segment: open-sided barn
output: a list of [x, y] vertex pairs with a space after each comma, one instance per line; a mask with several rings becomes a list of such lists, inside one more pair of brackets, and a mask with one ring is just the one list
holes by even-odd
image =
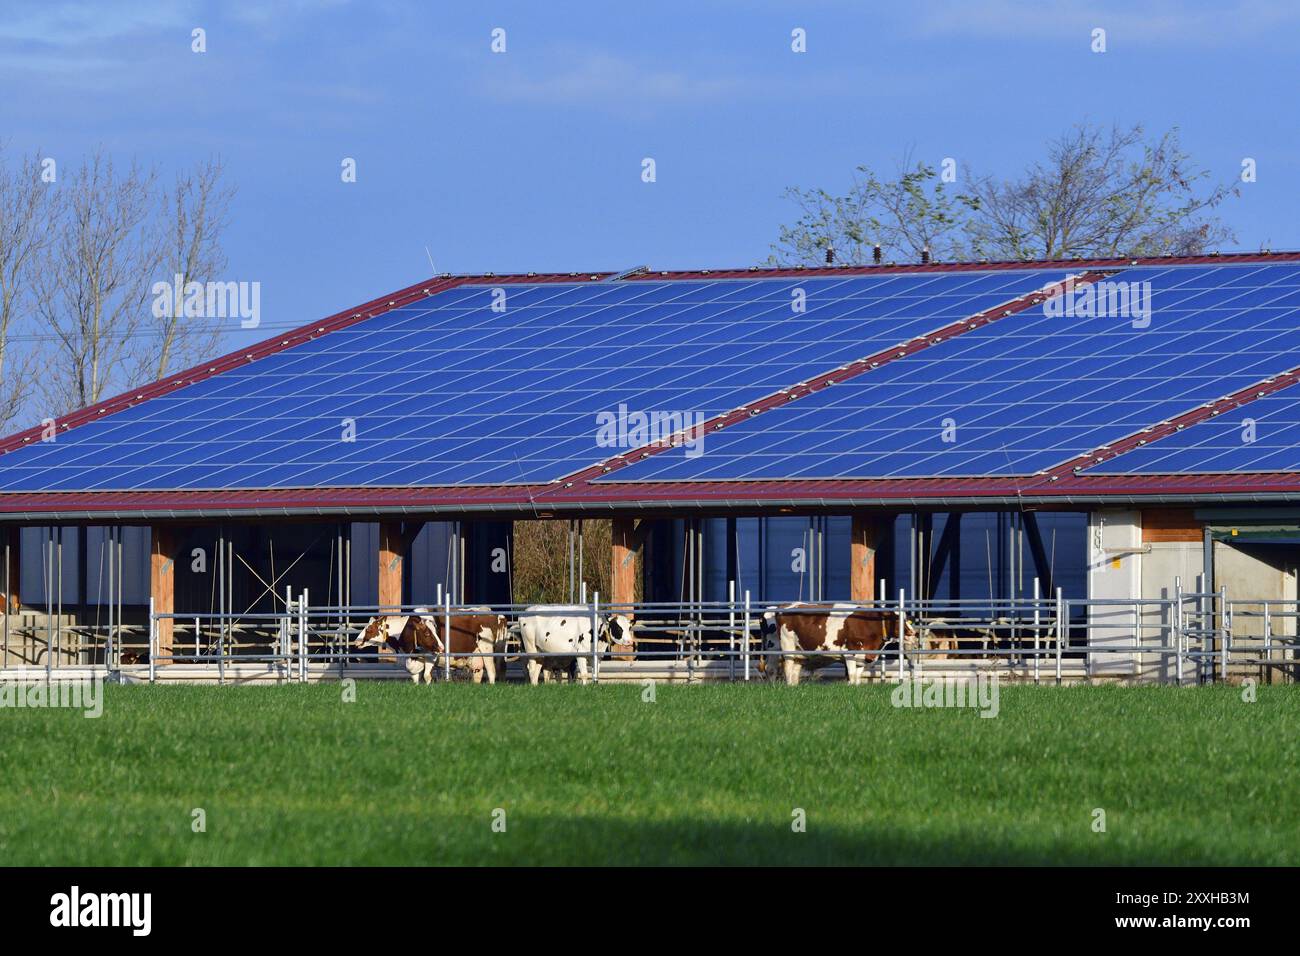
[[[977, 663], [999, 645], [1024, 672], [1162, 679], [1293, 675], [1300, 531], [1300, 253], [1182, 258], [601, 274], [439, 276], [0, 441], [0, 520], [4, 525], [4, 667], [214, 665], [256, 660], [306, 676], [347, 665], [343, 639], [356, 619], [381, 608], [512, 603], [512, 522], [539, 519], [613, 524], [606, 605], [638, 606], [638, 658], [622, 671], [688, 660], [692, 676], [735, 667], [751, 649], [749, 607], [793, 600], [874, 602], [973, 640], [931, 644], [900, 665]], [[570, 568], [572, 599], [581, 601], [582, 568]]]

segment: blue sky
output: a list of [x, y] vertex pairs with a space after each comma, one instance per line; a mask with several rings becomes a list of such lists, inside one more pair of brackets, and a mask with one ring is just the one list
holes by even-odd
[[[1082, 120], [1180, 128], [1187, 151], [1224, 181], [1237, 179], [1244, 156], [1257, 160], [1259, 177], [1225, 213], [1244, 248], [1298, 249], [1300, 4], [1262, 0], [1252, 3], [879, 2], [421, 3], [318, 0], [146, 3], [7, 0], [0, 24], [0, 134], [14, 153], [38, 150], [70, 168], [97, 144], [170, 170], [219, 153], [238, 192], [226, 238], [230, 279], [261, 282], [263, 323], [303, 323], [421, 279], [438, 272], [749, 266], [765, 257], [781, 223], [795, 216], [782, 192], [789, 184], [843, 190], [858, 163], [888, 167], [906, 150], [934, 164], [951, 155], [964, 171], [1012, 174], [1041, 154], [1043, 141]], [[791, 52], [791, 29], [806, 29], [808, 53]], [[207, 30], [207, 53], [190, 52], [193, 28]], [[490, 52], [491, 30], [506, 29], [506, 54]], [[339, 178], [343, 157], [357, 160], [357, 183]], [[641, 182], [642, 158], [656, 159], [657, 183]], [[1107, 30], [1107, 53], [1090, 51], [1093, 28]]]

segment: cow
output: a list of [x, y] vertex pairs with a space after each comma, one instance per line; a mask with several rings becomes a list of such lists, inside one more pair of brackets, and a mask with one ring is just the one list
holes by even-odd
[[444, 643], [437, 616], [425, 608], [417, 608], [415, 614], [378, 616], [372, 619], [359, 634], [354, 647], [389, 647], [396, 653], [405, 657], [405, 665], [414, 683], [432, 683], [446, 653], [450, 654], [450, 667], [470, 669], [474, 683], [481, 683], [485, 674], [489, 684], [494, 684], [497, 676], [497, 661], [491, 656], [467, 657], [463, 655], [503, 654], [506, 648], [507, 624], [505, 618], [485, 607], [476, 607], [450, 616], [450, 640]]
[[[869, 665], [875, 661], [886, 644], [898, 640], [898, 614], [888, 611], [859, 609], [853, 604], [819, 604], [795, 603], [768, 610], [763, 616], [762, 632], [764, 652], [759, 661], [759, 671], [772, 680], [781, 675], [788, 686], [798, 685], [805, 664], [814, 669], [842, 660], [851, 686], [860, 683]], [[911, 621], [907, 621], [904, 631], [908, 648], [913, 647], [917, 632]]]
[[[969, 645], [972, 650], [979, 649], [992, 667], [1006, 666], [1012, 670], [1033, 658], [1015, 652], [1021, 650], [1033, 651], [1035, 630], [1039, 633], [1039, 650], [1055, 644], [1055, 625], [1051, 622], [1041, 623], [1036, 627], [1030, 622], [1003, 617], [998, 617], [985, 621], [963, 621], [959, 619], [931, 618], [919, 622], [924, 646], [949, 653], [928, 655], [928, 659], [960, 659], [978, 655], [954, 653]], [[998, 652], [1008, 652], [1004, 657]]]
[[[579, 605], [534, 605], [526, 608], [520, 615], [520, 637], [530, 683], [536, 686], [543, 677], [556, 678], [562, 673], [572, 679], [575, 675], [584, 685], [588, 679], [588, 664], [592, 651], [592, 615], [590, 609]], [[614, 614], [600, 617], [596, 646], [597, 653], [604, 653], [610, 644], [628, 644], [632, 635], [632, 618], [624, 614]]]

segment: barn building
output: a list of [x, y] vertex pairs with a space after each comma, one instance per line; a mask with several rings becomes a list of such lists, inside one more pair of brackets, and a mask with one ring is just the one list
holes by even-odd
[[[1149, 259], [435, 277], [0, 441], [0, 590], [6, 593], [1, 667], [126, 667], [150, 654], [161, 664], [210, 661], [198, 638], [216, 627], [225, 636], [288, 616], [294, 598], [352, 621], [356, 610], [441, 603], [511, 605], [515, 522], [566, 521], [572, 542], [585, 522], [612, 521], [606, 604], [761, 605], [796, 600], [899, 601], [914, 615], [944, 605], [947, 619], [1038, 598], [1063, 613], [1055, 651], [1089, 676], [1170, 680], [1186, 661], [1191, 674], [1292, 679], [1300, 536], [1300, 252]], [[571, 597], [578, 600], [582, 567], [569, 569]]]

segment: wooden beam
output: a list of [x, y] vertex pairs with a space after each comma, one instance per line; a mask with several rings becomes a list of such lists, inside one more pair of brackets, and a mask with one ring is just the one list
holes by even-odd
[[1190, 509], [1144, 509], [1141, 514], [1142, 522], [1142, 539], [1144, 543], [1159, 542], [1201, 542], [1203, 534], [1203, 524], [1194, 518], [1194, 512]]
[[851, 519], [851, 600], [855, 602], [868, 602], [873, 600], [876, 570], [876, 557], [877, 541], [880, 525], [867, 514], [854, 513]]
[[379, 533], [378, 565], [378, 604], [382, 607], [399, 608], [402, 604], [402, 564], [407, 544], [400, 521], [380, 522]]
[[[611, 592], [609, 604], [631, 604], [635, 602], [635, 583], [642, 538], [637, 532], [634, 518], [618, 516], [612, 518], [611, 579]], [[623, 651], [612, 656], [618, 660], [632, 660], [633, 643], [615, 645]]]
[[[150, 589], [155, 614], [174, 614], [175, 546], [176, 537], [172, 528], [165, 525], [153, 525], [151, 530]], [[168, 665], [172, 663], [170, 659], [173, 652], [174, 621], [170, 617], [157, 620], [156, 641], [157, 665]]]

